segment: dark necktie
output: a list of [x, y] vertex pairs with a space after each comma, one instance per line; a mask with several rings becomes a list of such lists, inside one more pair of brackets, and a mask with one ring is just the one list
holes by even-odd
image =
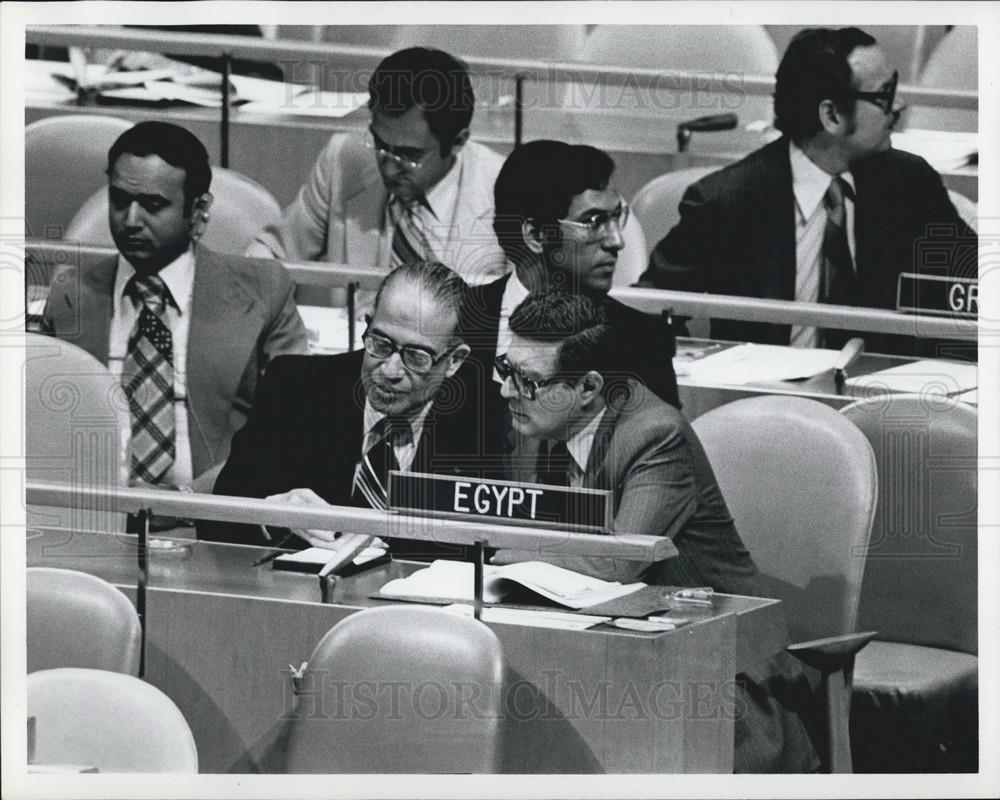
[[433, 259], [433, 252], [427, 240], [422, 221], [417, 206], [408, 206], [396, 197], [389, 200], [389, 210], [394, 226], [390, 267], [394, 268], [403, 263]]
[[541, 443], [539, 447], [538, 459], [536, 463], [536, 481], [540, 483], [563, 486], [569, 486], [569, 470], [571, 462], [571, 457], [564, 441], [551, 442], [547, 440]]
[[856, 295], [856, 274], [849, 247], [846, 220], [845, 197], [854, 198], [853, 192], [849, 184], [839, 176], [833, 178], [824, 196], [827, 219], [824, 231], [822, 252], [823, 260], [819, 298], [820, 302], [845, 305], [855, 305], [857, 300]]
[[363, 456], [353, 488], [352, 495], [361, 505], [368, 505], [373, 508], [383, 510], [387, 508], [388, 490], [388, 472], [400, 469], [393, 446], [404, 446], [412, 440], [412, 431], [408, 420], [394, 417], [384, 417], [372, 430], [372, 437], [376, 441]]
[[169, 290], [158, 275], [141, 276], [137, 274], [127, 283], [126, 292], [140, 308], [137, 322], [130, 336], [122, 371], [122, 385], [129, 404], [131, 420], [130, 461], [130, 482], [158, 483], [174, 463], [176, 456], [176, 439], [173, 380], [174, 376], [172, 338], [166, 319], [166, 304], [170, 298]]
[[[823, 240], [823, 259], [819, 297], [820, 302], [843, 305], [858, 305], [857, 276], [848, 244], [845, 197], [854, 198], [853, 190], [847, 182], [838, 176], [833, 178], [824, 196], [824, 204], [827, 214]], [[840, 348], [851, 336], [851, 332], [835, 329], [819, 329], [817, 346], [829, 348]]]

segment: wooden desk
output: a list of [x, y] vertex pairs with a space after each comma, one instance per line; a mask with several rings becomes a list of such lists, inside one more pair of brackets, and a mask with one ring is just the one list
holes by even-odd
[[[617, 773], [731, 772], [733, 755], [732, 699], [736, 672], [786, 645], [779, 601], [720, 595], [714, 609], [674, 632], [644, 634], [603, 627], [581, 632], [491, 624], [502, 642], [508, 666], [504, 707], [504, 772]], [[317, 578], [249, 567], [265, 550], [193, 541], [189, 558], [152, 558], [147, 599], [147, 679], [174, 699], [193, 728], [202, 772], [282, 772], [288, 724], [296, 711], [288, 667], [305, 661], [328, 628], [360, 608], [381, 603], [367, 597], [389, 579], [409, 573], [418, 565], [397, 561], [339, 582], [331, 605], [320, 604]], [[80, 569], [106, 579], [133, 596], [136, 579], [134, 538], [48, 531], [31, 536], [27, 545], [27, 565]], [[302, 698], [304, 712], [314, 711], [315, 696]]]

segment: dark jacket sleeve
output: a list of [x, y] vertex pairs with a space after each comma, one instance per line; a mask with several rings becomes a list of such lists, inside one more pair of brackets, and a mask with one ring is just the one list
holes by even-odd
[[687, 188], [679, 205], [681, 219], [652, 251], [648, 268], [639, 279], [639, 285], [662, 289], [683, 291], [702, 292], [708, 289], [707, 263], [713, 239], [710, 233], [712, 210], [701, 181]]

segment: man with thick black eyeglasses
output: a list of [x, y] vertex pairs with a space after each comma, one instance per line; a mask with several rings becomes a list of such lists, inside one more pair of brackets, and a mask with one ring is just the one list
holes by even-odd
[[451, 266], [470, 284], [486, 283], [507, 272], [506, 262], [491, 229], [493, 211], [492, 188], [503, 159], [487, 146], [468, 140], [476, 100], [466, 65], [446, 52], [416, 46], [395, 53], [380, 62], [369, 82], [371, 124], [365, 133], [335, 133], [319, 156], [305, 185], [277, 222], [260, 233], [246, 252], [293, 261], [325, 261], [379, 267], [387, 271], [410, 260], [438, 260]]
[[[898, 92], [898, 73], [890, 67], [874, 38], [857, 28], [801, 30], [790, 43], [777, 72], [774, 100], [775, 124], [784, 136], [689, 187], [680, 203], [681, 220], [656, 247], [640, 283], [658, 288], [891, 309], [896, 308], [898, 275], [904, 272], [975, 278], [977, 239], [953, 206], [937, 172], [922, 158], [892, 148], [891, 135], [906, 104]], [[852, 332], [755, 322], [712, 320], [713, 338], [813, 347], [840, 347]], [[964, 355], [961, 345], [921, 344], [915, 338], [864, 333], [868, 351], [914, 354]]]
[[479, 369], [483, 382], [498, 385], [500, 376], [495, 369], [494, 357], [505, 352], [511, 336], [507, 320], [514, 309], [529, 293], [553, 287], [595, 299], [608, 313], [620, 345], [620, 373], [639, 380], [665, 401], [679, 408], [680, 403], [672, 359], [675, 350], [674, 339], [667, 320], [642, 313], [608, 297], [620, 254], [624, 248], [626, 226], [639, 224], [630, 217], [628, 205], [613, 184], [614, 163], [610, 156], [597, 148], [551, 140], [538, 140], [521, 145], [507, 158], [494, 187], [496, 213], [493, 224], [498, 239], [515, 271], [489, 284], [472, 287], [462, 334], [472, 349], [469, 367]]
[[[341, 355], [277, 359], [271, 365], [259, 391], [253, 416], [234, 439], [232, 452], [215, 485], [215, 492], [314, 505], [353, 505], [385, 509], [388, 473], [392, 470], [470, 475], [483, 474], [484, 408], [472, 387], [454, 379], [470, 350], [457, 334], [458, 319], [469, 288], [456, 273], [438, 262], [409, 262], [390, 273], [380, 286], [361, 350]], [[206, 523], [198, 529], [203, 538], [259, 544], [267, 542], [258, 527]], [[411, 557], [462, 557], [463, 547], [393, 540], [393, 555]], [[296, 530], [286, 546], [337, 547], [335, 531]]]

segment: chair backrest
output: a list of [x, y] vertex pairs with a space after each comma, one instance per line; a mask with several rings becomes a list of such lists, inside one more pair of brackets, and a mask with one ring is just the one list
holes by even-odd
[[140, 652], [140, 624], [136, 609], [121, 591], [101, 578], [73, 570], [35, 567], [27, 570], [26, 632], [28, 672], [65, 667], [89, 668], [132, 674], [137, 674]]
[[972, 407], [952, 399], [919, 395], [889, 395], [861, 400], [841, 409], [844, 416], [858, 426], [873, 446], [879, 472], [879, 500], [864, 574], [859, 625], [879, 632], [879, 639], [952, 649], [972, 653], [977, 653], [977, 412]]
[[[944, 36], [930, 56], [917, 82], [919, 86], [927, 88], [978, 90], [978, 30], [976, 26], [956, 26]], [[914, 106], [905, 115], [905, 125], [909, 128], [951, 131], [978, 131], [978, 111], [961, 110], [923, 106]]]
[[978, 225], [979, 221], [978, 208], [978, 204], [959, 192], [952, 189], [948, 189], [948, 194], [949, 198], [961, 219], [974, 231], [978, 233]]
[[793, 641], [809, 640], [854, 631], [867, 546], [876, 504], [877, 482], [874, 454], [866, 438], [840, 414], [822, 403], [797, 397], [771, 395], [738, 400], [716, 408], [694, 420], [693, 425], [711, 463], [739, 533], [759, 569], [764, 592], [783, 600]]
[[442, 49], [460, 58], [478, 58], [529, 59], [556, 62], [576, 59], [585, 37], [585, 27], [581, 25], [411, 25], [397, 27], [392, 44], [397, 48], [420, 46]]
[[[130, 426], [127, 401], [119, 383], [103, 364], [88, 353], [72, 344], [51, 337], [25, 333], [25, 412], [26, 472], [28, 478], [66, 483], [82, 488], [105, 488], [128, 485], [127, 453]], [[104, 509], [29, 507], [28, 527], [46, 527], [121, 533], [125, 528], [125, 515]]]
[[[242, 254], [257, 233], [267, 225], [280, 219], [281, 209], [274, 197], [265, 189], [254, 181], [235, 171], [220, 167], [213, 167], [211, 189], [214, 198], [210, 211], [210, 220], [200, 241], [214, 251], [237, 255]], [[73, 217], [66, 231], [65, 239], [95, 245], [114, 246], [108, 223], [108, 199], [106, 187], [92, 194]]]
[[30, 673], [26, 682], [28, 716], [34, 717], [35, 745], [33, 762], [39, 764], [67, 764], [97, 767], [101, 773], [149, 772], [180, 773], [198, 773], [198, 760], [196, 746], [190, 727], [173, 701], [159, 689], [133, 676], [93, 669], [63, 668]]
[[65, 239], [64, 231], [80, 207], [92, 193], [107, 184], [106, 170], [108, 150], [121, 134], [133, 126], [131, 121], [113, 117], [81, 114], [50, 117], [33, 122], [25, 128], [25, 218], [26, 236]]
[[[666, 25], [593, 25], [572, 61], [614, 67], [678, 70], [729, 74], [735, 87], [742, 75], [773, 76], [778, 64], [777, 50], [766, 30], [760, 25], [671, 26]], [[664, 127], [711, 113], [736, 112], [742, 124], [757, 120], [771, 121], [773, 115], [771, 98], [735, 92], [726, 96], [727, 106], [706, 109], [706, 99], [715, 99], [695, 85], [681, 90], [663, 85], [641, 90], [633, 83], [615, 86], [575, 82], [560, 94], [550, 93], [567, 110], [584, 112], [573, 115], [571, 133], [561, 138], [593, 143], [606, 136], [608, 114], [664, 117]], [[671, 143], [675, 130], [669, 130]]]
[[719, 170], [714, 165], [676, 170], [656, 177], [641, 187], [632, 200], [631, 207], [643, 230], [647, 247], [647, 257], [663, 237], [680, 221], [679, 204], [686, 189], [706, 175]]
[[619, 253], [613, 278], [613, 286], [619, 286], [626, 287], [635, 284], [647, 267], [649, 249], [640, 223], [634, 214], [630, 214], [629, 220], [622, 231], [624, 246]]
[[[362, 610], [341, 621], [323, 637], [310, 658], [303, 680], [303, 701], [289, 738], [287, 771], [295, 773], [325, 772], [348, 773], [392, 772], [403, 773], [484, 773], [497, 771], [500, 752], [500, 721], [503, 657], [499, 641], [491, 630], [476, 620], [439, 609], [413, 606], [391, 606]], [[322, 714], [315, 711], [317, 699], [323, 699]]]

